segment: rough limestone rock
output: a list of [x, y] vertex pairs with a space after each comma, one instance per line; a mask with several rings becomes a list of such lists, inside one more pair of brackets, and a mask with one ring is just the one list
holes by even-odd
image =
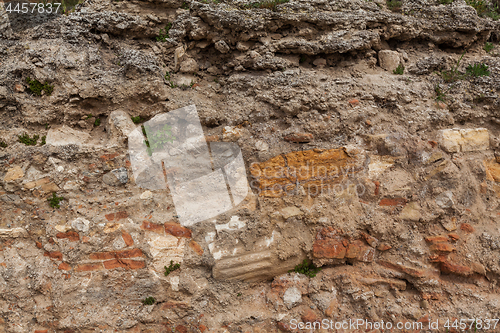
[[75, 145], [80, 146], [86, 143], [90, 138], [89, 134], [81, 131], [76, 130], [67, 126], [63, 125], [63, 126], [56, 129], [49, 129], [46, 138], [46, 144], [54, 146], [60, 146]]
[[397, 68], [400, 64], [400, 54], [396, 51], [386, 50], [382, 50], [378, 52], [378, 55], [380, 67], [386, 70], [391, 72]]

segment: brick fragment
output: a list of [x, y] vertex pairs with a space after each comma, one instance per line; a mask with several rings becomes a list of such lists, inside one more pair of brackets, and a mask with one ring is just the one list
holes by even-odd
[[163, 234], [164, 232], [164, 226], [159, 224], [152, 223], [147, 221], [143, 221], [143, 225], [142, 223], [141, 228], [143, 230], [151, 231], [159, 234]]
[[382, 251], [386, 251], [392, 249], [392, 246], [388, 244], [384, 243], [381, 243], [377, 248], [377, 250]]
[[102, 252], [89, 254], [89, 258], [92, 260], [106, 260], [110, 259], [127, 258], [141, 257], [143, 256], [143, 252], [139, 249], [135, 248], [137, 249], [133, 249], [118, 251]]
[[287, 141], [297, 143], [305, 143], [310, 142], [315, 139], [314, 138], [313, 134], [309, 133], [293, 133], [291, 134], [286, 136], [283, 138]]
[[407, 199], [403, 198], [384, 198], [380, 200], [379, 205], [380, 206], [405, 206], [407, 202]]
[[45, 251], [44, 256], [48, 256], [49, 258], [58, 260], [62, 260], [63, 255], [62, 254], [60, 251], [52, 251], [50, 252], [46, 252]]
[[468, 233], [472, 233], [474, 232], [474, 228], [469, 224], [467, 223], [463, 223], [460, 225], [460, 229]]
[[442, 252], [451, 252], [455, 251], [455, 249], [451, 244], [447, 243], [437, 243], [430, 245], [430, 247], [429, 247], [431, 251]]
[[176, 223], [169, 222], [164, 224], [165, 230], [166, 233], [172, 235], [176, 237], [180, 237], [191, 238], [192, 234], [190, 229], [184, 227]]
[[461, 238], [460, 237], [458, 234], [454, 233], [451, 233], [447, 235], [449, 236], [448, 237], [453, 241], [457, 241]]
[[145, 268], [145, 264], [144, 261], [135, 260], [127, 259], [114, 259], [112, 260], [104, 261], [104, 267], [107, 269], [125, 268], [126, 269], [140, 269]]
[[191, 240], [189, 244], [189, 245], [198, 255], [202, 255], [204, 252], [203, 248], [195, 241], [193, 240]]
[[79, 264], [75, 269], [75, 271], [80, 272], [85, 271], [89, 271], [102, 270], [103, 268], [103, 264], [101, 263], [91, 263], [89, 264]]
[[67, 270], [65, 271], [71, 270], [71, 266], [69, 264], [62, 262], [58, 267], [59, 270]]
[[128, 246], [132, 246], [134, 243], [133, 239], [130, 234], [125, 231], [122, 231], [122, 237], [127, 247]]
[[345, 257], [346, 253], [346, 249], [342, 242], [342, 241], [334, 239], [327, 239], [325, 240], [318, 240], [314, 242], [313, 247], [313, 257], [318, 258], [341, 259]]
[[78, 241], [80, 238], [78, 233], [74, 231], [70, 231], [63, 233], [61, 232], [56, 234], [56, 237], [60, 239], [67, 239], [71, 241]]
[[425, 237], [425, 241], [429, 243], [447, 242], [449, 239], [448, 237], [444, 236], [427, 236], [429, 237]]
[[466, 266], [455, 264], [445, 261], [440, 264], [440, 269], [442, 273], [447, 274], [453, 274], [463, 276], [468, 276], [472, 274], [474, 274], [473, 273], [472, 269]]

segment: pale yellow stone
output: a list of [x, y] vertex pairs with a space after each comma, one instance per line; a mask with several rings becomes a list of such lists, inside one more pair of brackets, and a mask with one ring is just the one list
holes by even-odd
[[15, 166], [12, 168], [8, 169], [6, 174], [4, 178], [4, 181], [9, 182], [9, 181], [13, 181], [17, 179], [22, 178], [24, 175], [24, 173], [20, 166]]
[[478, 128], [476, 129], [452, 129], [440, 130], [438, 133], [438, 140], [442, 148], [446, 151], [451, 153], [456, 152], [460, 152], [481, 151], [489, 148], [489, 133], [487, 129], [483, 128]]
[[419, 204], [416, 202], [409, 202], [401, 212], [398, 217], [404, 220], [408, 220], [418, 222], [421, 217]]

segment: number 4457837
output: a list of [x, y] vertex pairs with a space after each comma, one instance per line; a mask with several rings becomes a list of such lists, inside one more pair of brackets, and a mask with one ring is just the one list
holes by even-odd
[[484, 330], [495, 329], [500, 319], [484, 319], [474, 318], [472, 319], [463, 319], [451, 321], [448, 319], [444, 325], [444, 328], [450, 329], [453, 328], [463, 330], [467, 329], [468, 330]]
[[49, 14], [53, 13], [57, 13], [62, 3], [49, 3], [45, 4], [41, 3], [21, 3], [23, 4], [17, 3], [14, 7], [11, 1], [5, 8], [6, 12], [11, 13], [20, 13], [24, 14], [31, 13], [45, 13]]

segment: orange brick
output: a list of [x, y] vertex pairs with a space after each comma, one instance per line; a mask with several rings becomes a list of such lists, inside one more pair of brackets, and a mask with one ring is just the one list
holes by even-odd
[[145, 268], [145, 263], [142, 261], [127, 259], [116, 259], [112, 260], [109, 260], [104, 262], [104, 267], [107, 269], [123, 268], [128, 269], [138, 269]]
[[115, 213], [109, 213], [111, 214], [106, 214], [105, 217], [108, 221], [113, 221], [115, 217]]
[[78, 233], [74, 231], [69, 231], [65, 233], [60, 233], [56, 234], [56, 237], [60, 239], [68, 239], [71, 241], [78, 241], [80, 238]]
[[82, 271], [91, 271], [104, 269], [102, 263], [92, 263], [90, 264], [79, 264], [75, 269], [75, 271], [79, 272]]
[[113, 251], [107, 252], [93, 253], [88, 256], [92, 260], [105, 260], [119, 258], [128, 258], [139, 257], [143, 256], [143, 252], [139, 249], [135, 248], [137, 249], [133, 249], [118, 251]]
[[388, 244], [384, 243], [382, 243], [376, 248], [380, 251], [386, 251], [392, 249], [392, 246]]
[[455, 251], [455, 249], [451, 244], [447, 243], [437, 243], [430, 245], [430, 247], [429, 247], [431, 251], [444, 252], [451, 252]]
[[379, 203], [380, 206], [405, 206], [407, 202], [407, 199], [403, 198], [383, 198]]
[[355, 99], [351, 99], [350, 101], [349, 99], [349, 104], [352, 106], [360, 105], [358, 104], [360, 103], [359, 100]]
[[62, 260], [62, 258], [63, 256], [61, 252], [57, 251], [54, 251], [50, 252], [45, 252], [44, 255], [50, 257], [51, 259]]
[[36, 244], [37, 248], [41, 249], [42, 247], [42, 243], [37, 241]]
[[453, 264], [447, 261], [446, 262], [442, 262], [440, 265], [440, 269], [442, 273], [449, 274], [453, 274], [463, 276], [468, 276], [472, 274], [474, 274], [473, 273], [472, 269], [466, 266], [459, 265], [457, 264]]
[[164, 226], [146, 221], [143, 221], [143, 224], [141, 225], [141, 229], [144, 230], [152, 231], [156, 233], [163, 234], [164, 232]]
[[344, 258], [346, 254], [346, 249], [342, 242], [342, 241], [334, 239], [328, 239], [324, 240], [318, 240], [314, 242], [313, 247], [313, 256], [316, 258], [325, 258], [334, 259], [332, 258], [340, 259]]
[[460, 229], [468, 233], [470, 233], [474, 232], [474, 229], [470, 224], [466, 223], [462, 223], [460, 227]]
[[34, 333], [48, 333], [48, 330], [44, 329], [42, 330], [35, 330]]
[[125, 211], [120, 211], [115, 214], [115, 218], [118, 220], [126, 218], [129, 216], [127, 212]]
[[170, 222], [164, 224], [165, 230], [165, 232], [174, 236], [179, 237], [191, 238], [192, 234], [191, 235], [191, 230], [180, 225], [175, 223]]
[[175, 329], [176, 332], [183, 333], [187, 333], [188, 331], [186, 327], [182, 325], [178, 325]]
[[65, 271], [71, 270], [71, 266], [69, 264], [62, 262], [58, 267], [59, 270], [67, 270]]
[[128, 246], [132, 246], [134, 243], [133, 239], [130, 234], [125, 231], [122, 231], [122, 237], [127, 247]]
[[198, 328], [202, 333], [204, 332], [208, 329], [205, 325], [201, 324], [201, 326], [200, 324]]
[[450, 239], [449, 238], [445, 236], [428, 236], [430, 237], [425, 237], [425, 241], [429, 243], [446, 242]]
[[461, 237], [457, 234], [455, 233], [452, 233], [448, 234], [448, 237], [452, 240], [454, 241], [458, 241], [460, 238]]
[[202, 255], [204, 252], [203, 248], [196, 242], [193, 240], [191, 240], [189, 244], [189, 245], [198, 255]]
[[115, 158], [120, 154], [118, 153], [114, 153], [110, 154], [105, 154], [100, 157], [103, 161], [107, 161]]

